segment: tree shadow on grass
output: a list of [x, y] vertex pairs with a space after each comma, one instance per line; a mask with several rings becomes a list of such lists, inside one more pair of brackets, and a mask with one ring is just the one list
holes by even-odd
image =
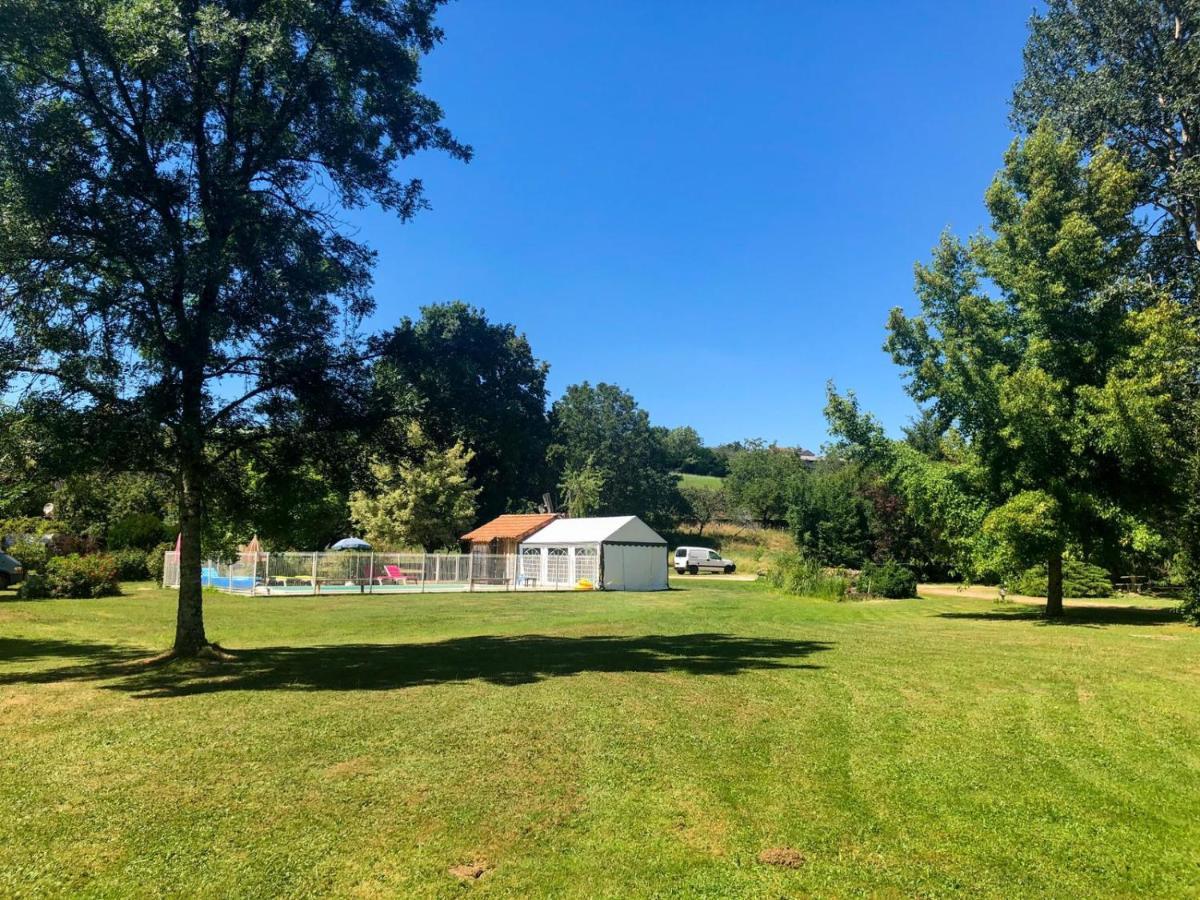
[[0, 663], [26, 662], [54, 658], [78, 658], [85, 661], [86, 665], [106, 664], [132, 660], [146, 654], [136, 649], [92, 642], [80, 642], [60, 640], [5, 637], [0, 636]]
[[992, 610], [943, 612], [938, 614], [939, 618], [990, 621], [1029, 621], [1048, 626], [1069, 626], [1102, 627], [1112, 625], [1160, 626], [1184, 621], [1178, 612], [1171, 608], [1114, 606], [1110, 607], [1094, 606], [1089, 607], [1067, 606], [1062, 617], [1048, 618], [1041, 607], [1023, 606], [999, 606]]
[[0, 684], [80, 680], [112, 680], [106, 687], [144, 697], [174, 697], [230, 691], [290, 690], [294, 691], [386, 690], [478, 680], [500, 686], [514, 686], [588, 672], [681, 673], [700, 675], [732, 675], [755, 669], [814, 669], [819, 667], [797, 660], [833, 647], [828, 642], [749, 638], [723, 634], [564, 637], [537, 635], [465, 637], [430, 643], [329, 645], [308, 647], [274, 647], [237, 651], [234, 663], [180, 662], [145, 670], [131, 670], [126, 657], [98, 659], [94, 664], [25, 674], [0, 675]]

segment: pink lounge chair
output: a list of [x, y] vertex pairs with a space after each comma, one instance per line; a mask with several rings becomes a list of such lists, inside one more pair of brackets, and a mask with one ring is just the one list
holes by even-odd
[[386, 580], [391, 581], [397, 584], [408, 584], [412, 576], [397, 565], [385, 565], [384, 570], [386, 574]]

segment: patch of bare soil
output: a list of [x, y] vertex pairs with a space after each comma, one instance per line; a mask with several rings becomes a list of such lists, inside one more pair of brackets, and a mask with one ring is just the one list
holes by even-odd
[[792, 848], [777, 847], [763, 850], [758, 856], [758, 861], [763, 864], [780, 866], [795, 869], [799, 868], [806, 862], [803, 854]]
[[477, 880], [483, 877], [492, 869], [492, 865], [485, 860], [477, 859], [470, 863], [462, 864], [450, 867], [448, 871], [450, 874], [465, 881], [470, 881]]

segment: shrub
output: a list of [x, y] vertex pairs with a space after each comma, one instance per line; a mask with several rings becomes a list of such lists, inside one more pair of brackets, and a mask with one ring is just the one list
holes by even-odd
[[24, 579], [17, 586], [16, 594], [19, 599], [44, 599], [50, 597], [50, 590], [46, 576], [38, 572], [34, 572], [26, 575]]
[[0, 518], [0, 539], [11, 536], [25, 535], [34, 536], [41, 536], [54, 531], [56, 523], [51, 520], [35, 517], [10, 517], [8, 518]]
[[149, 551], [145, 557], [145, 562], [148, 578], [161, 585], [163, 579], [164, 559], [164, 553], [175, 550], [175, 544], [170, 542], [164, 542]]
[[147, 555], [144, 551], [133, 548], [113, 552], [111, 555], [117, 566], [118, 580], [123, 581], [145, 581], [151, 577], [147, 566]]
[[97, 543], [94, 537], [90, 535], [78, 535], [63, 533], [56, 533], [48, 539], [48, 548], [51, 556], [83, 555], [95, 553], [97, 549]]
[[[1066, 558], [1063, 562], [1063, 597], [1110, 597], [1113, 592], [1111, 578], [1108, 572], [1102, 568], [1073, 558]], [[1012, 590], [1019, 594], [1044, 597], [1048, 590], [1048, 580], [1047, 567], [1043, 565], [1029, 568], [1012, 582]]]
[[857, 587], [860, 592], [871, 596], [895, 599], [899, 599], [916, 597], [917, 577], [910, 569], [893, 560], [889, 560], [881, 564], [867, 563], [860, 572], [857, 582]]
[[43, 572], [50, 555], [49, 549], [43, 541], [27, 541], [16, 542], [4, 551], [20, 562], [27, 572]]
[[1179, 610], [1184, 619], [1195, 625], [1200, 625], [1200, 592], [1193, 591], [1189, 591], [1180, 603]]
[[151, 513], [133, 513], [115, 521], [109, 526], [107, 534], [107, 546], [110, 551], [126, 549], [137, 549], [146, 552], [169, 537], [167, 526], [161, 519]]
[[765, 581], [773, 587], [790, 593], [814, 598], [840, 600], [845, 597], [850, 583], [849, 575], [839, 570], [827, 570], [818, 563], [797, 552], [778, 554], [765, 575]]
[[46, 576], [51, 596], [58, 598], [93, 598], [119, 594], [117, 562], [111, 556], [98, 554], [82, 556], [74, 554], [66, 556], [52, 558], [47, 565]]

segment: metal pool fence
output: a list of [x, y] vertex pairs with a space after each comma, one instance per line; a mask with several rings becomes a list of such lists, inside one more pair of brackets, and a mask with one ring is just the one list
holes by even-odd
[[[282, 595], [385, 594], [480, 591], [547, 591], [590, 590], [598, 586], [597, 560], [576, 561], [572, 578], [555, 567], [522, 567], [516, 554], [456, 554], [317, 552], [242, 553], [232, 561], [207, 560], [201, 565], [202, 586], [230, 593], [261, 596]], [[167, 551], [164, 560], [163, 587], [178, 588], [180, 580], [177, 552]]]

